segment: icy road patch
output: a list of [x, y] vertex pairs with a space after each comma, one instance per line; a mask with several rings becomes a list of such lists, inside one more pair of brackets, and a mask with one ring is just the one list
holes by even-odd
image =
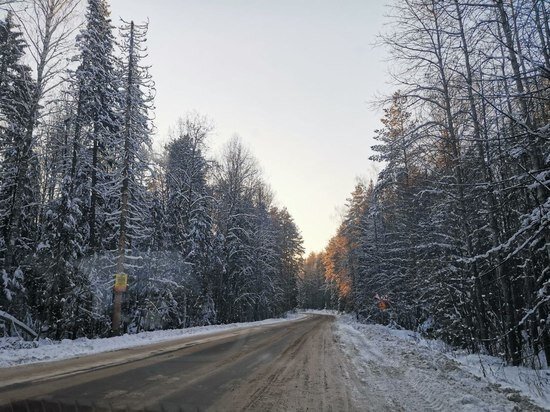
[[353, 394], [358, 404], [368, 405], [369, 410], [416, 411], [529, 411], [550, 410], [550, 370], [535, 371], [525, 368], [502, 367], [498, 368], [487, 368], [489, 361], [494, 365], [503, 362], [495, 358], [483, 357], [484, 366], [479, 363], [480, 357], [476, 355], [466, 355], [446, 349], [441, 342], [425, 340], [413, 332], [390, 329], [379, 325], [366, 325], [355, 322], [350, 315], [342, 315], [337, 321], [335, 331], [345, 355], [354, 367], [354, 380], [359, 382]]

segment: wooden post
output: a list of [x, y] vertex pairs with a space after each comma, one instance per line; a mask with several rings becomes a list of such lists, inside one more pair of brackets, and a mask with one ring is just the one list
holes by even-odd
[[122, 297], [122, 292], [116, 291], [115, 290], [114, 301], [113, 313], [112, 320], [112, 331], [114, 335], [118, 335], [120, 327], [121, 319]]
[[[134, 22], [131, 20], [130, 29], [128, 75], [126, 97], [125, 130], [123, 170], [122, 171], [123, 178], [122, 182], [121, 197], [120, 230], [118, 242], [118, 250], [117, 271], [114, 292], [114, 301], [112, 323], [112, 331], [114, 335], [119, 334], [121, 320], [122, 298], [122, 294], [126, 289], [126, 282], [127, 278], [124, 271], [127, 242], [127, 226], [129, 211], [129, 197], [130, 161], [131, 153], [130, 148], [132, 135], [130, 107], [131, 103], [130, 89], [134, 84], [133, 73], [132, 69], [134, 65]], [[119, 277], [124, 280], [123, 284], [119, 281]]]
[[115, 273], [114, 296], [113, 310], [112, 323], [112, 331], [114, 335], [118, 334], [119, 332], [121, 321], [122, 297], [127, 288], [127, 275], [123, 273]]

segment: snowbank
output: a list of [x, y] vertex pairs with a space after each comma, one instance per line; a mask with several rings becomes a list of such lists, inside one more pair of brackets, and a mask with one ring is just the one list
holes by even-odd
[[[356, 362], [359, 372], [363, 376], [380, 365], [379, 373], [384, 374], [393, 371], [384, 379], [389, 380], [395, 379], [392, 395], [399, 396], [395, 392], [401, 391], [402, 397], [408, 397], [412, 403], [417, 392], [424, 392], [424, 396], [418, 399], [418, 402], [444, 403], [450, 410], [511, 410], [518, 407], [522, 410], [529, 409], [529, 400], [542, 408], [550, 409], [550, 369], [536, 370], [523, 367], [508, 366], [499, 358], [483, 355], [474, 355], [453, 349], [441, 341], [424, 339], [419, 333], [405, 330], [396, 330], [380, 325], [359, 324], [351, 315], [344, 315], [338, 318], [337, 329], [343, 349], [352, 358], [360, 358], [362, 362]], [[406, 386], [410, 386], [410, 393], [407, 392]]]
[[342, 312], [339, 312], [335, 310], [323, 309], [302, 309], [304, 310], [299, 310], [298, 313], [311, 314], [328, 315], [332, 315], [337, 316], [342, 314]]
[[516, 367], [507, 365], [502, 359], [486, 355], [466, 354], [458, 352], [454, 352], [449, 354], [462, 365], [466, 370], [485, 381], [498, 385], [504, 388], [512, 389], [517, 391], [533, 400], [536, 404], [546, 409], [550, 410], [550, 369], [535, 370], [524, 367]]
[[[285, 318], [268, 319], [256, 322], [238, 323], [223, 325], [215, 325], [180, 329], [145, 332], [131, 335], [126, 334], [122, 336], [106, 338], [91, 339], [83, 338], [72, 340], [53, 341], [48, 339], [42, 339], [36, 342], [24, 342], [21, 348], [13, 348], [18, 343], [11, 339], [0, 339], [0, 369], [17, 365], [60, 360], [139, 346], [165, 341], [175, 340], [186, 337], [204, 335], [231, 329], [241, 329], [254, 326], [269, 325], [304, 318], [306, 314], [287, 314]], [[28, 346], [32, 343], [32, 347]]]

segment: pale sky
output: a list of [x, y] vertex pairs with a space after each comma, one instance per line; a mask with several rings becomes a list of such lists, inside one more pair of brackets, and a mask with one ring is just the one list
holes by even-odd
[[374, 130], [380, 126], [380, 112], [373, 111], [369, 104], [378, 94], [393, 91], [387, 83], [387, 67], [383, 50], [372, 46], [384, 26], [385, 0], [110, 0], [113, 22], [118, 26], [120, 17], [138, 22], [150, 18], [148, 42], [151, 70], [157, 89], [156, 104], [157, 148], [166, 140], [169, 127], [187, 112], [194, 110], [214, 121], [215, 130], [209, 144], [215, 154], [233, 134], [238, 134], [260, 163], [266, 180], [275, 192], [278, 205], [287, 207], [301, 231], [307, 252], [323, 250], [339, 224], [339, 212], [352, 191], [358, 176], [370, 178], [376, 174], [373, 163], [368, 160]]

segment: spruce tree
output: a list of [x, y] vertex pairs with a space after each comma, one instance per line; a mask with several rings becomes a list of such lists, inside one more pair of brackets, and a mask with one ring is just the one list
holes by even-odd
[[3, 287], [3, 293], [0, 297], [2, 307], [21, 317], [29, 314], [25, 303], [26, 299], [23, 293], [27, 287], [33, 287], [30, 258], [36, 243], [39, 191], [38, 184], [39, 174], [35, 157], [35, 142], [27, 129], [31, 119], [31, 103], [35, 85], [31, 77], [31, 69], [23, 63], [26, 44], [20, 31], [13, 21], [12, 15], [8, 13], [6, 19], [0, 23], [0, 212], [0, 277]]
[[75, 127], [74, 134], [75, 142], [86, 149], [85, 156], [78, 159], [84, 171], [88, 176], [85, 214], [89, 228], [89, 246], [92, 252], [116, 249], [118, 239], [113, 224], [112, 215], [116, 213], [117, 190], [116, 183], [117, 152], [121, 147], [121, 131], [123, 124], [121, 113], [122, 98], [120, 78], [116, 69], [117, 65], [114, 55], [115, 42], [107, 2], [103, 0], [89, 0], [86, 13], [86, 24], [77, 38], [77, 45], [79, 49], [79, 65], [74, 74], [74, 86], [76, 102]]

